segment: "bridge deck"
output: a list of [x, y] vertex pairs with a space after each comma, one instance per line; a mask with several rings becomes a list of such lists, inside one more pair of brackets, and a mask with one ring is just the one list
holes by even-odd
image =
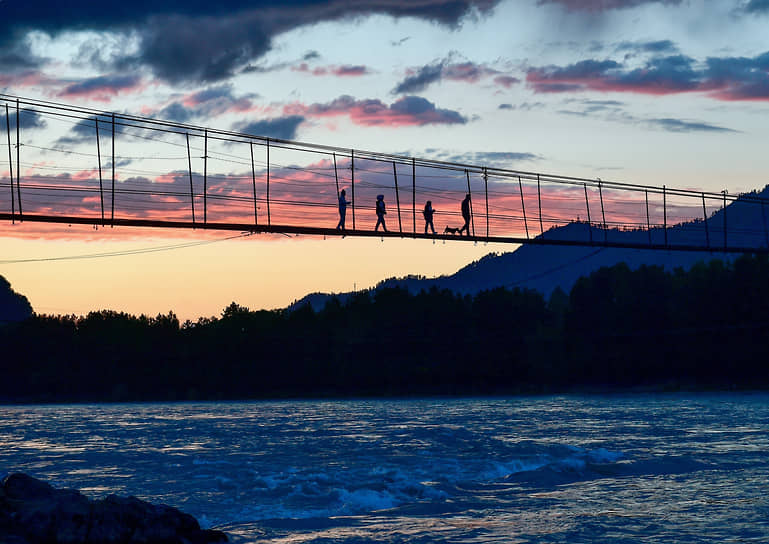
[[6, 221], [86, 225], [101, 227], [130, 227], [172, 229], [185, 229], [246, 232], [257, 234], [302, 235], [333, 237], [361, 237], [439, 240], [458, 242], [474, 242], [508, 244], [525, 244], [549, 246], [598, 247], [650, 250], [656, 250], [723, 253], [744, 253], [769, 254], [769, 247], [743, 247], [733, 246], [708, 248], [697, 244], [665, 244], [652, 243], [648, 244], [598, 239], [588, 240], [547, 238], [547, 233], [533, 238], [524, 238], [512, 236], [481, 236], [446, 234], [430, 234], [394, 231], [379, 231], [355, 229], [338, 230], [334, 228], [328, 228], [286, 225], [262, 225], [245, 223], [197, 222], [127, 218], [117, 218], [105, 222], [96, 217], [33, 215], [26, 214], [22, 217], [0, 212], [0, 221]]

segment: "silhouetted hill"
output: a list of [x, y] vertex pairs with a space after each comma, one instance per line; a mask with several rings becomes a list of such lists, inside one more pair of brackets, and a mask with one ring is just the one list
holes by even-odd
[[[728, 262], [734, 259], [735, 255], [716, 251], [725, 244], [734, 247], [768, 247], [769, 210], [764, 210], [761, 205], [750, 201], [751, 197], [769, 198], [769, 185], [760, 192], [748, 193], [710, 216], [707, 221], [699, 220], [671, 226], [667, 230], [668, 245], [710, 245], [714, 250], [701, 252], [565, 246], [523, 245], [513, 252], [499, 254], [491, 253], [450, 275], [430, 279], [417, 276], [387, 279], [376, 285], [375, 290], [392, 287], [406, 288], [411, 294], [432, 288], [447, 289], [460, 294], [475, 294], [481, 291], [501, 287], [519, 287], [537, 290], [547, 296], [558, 286], [568, 293], [577, 280], [601, 268], [625, 262], [632, 271], [643, 265], [659, 266], [669, 271], [679, 268], [687, 270], [697, 263], [717, 259]], [[605, 230], [582, 222], [575, 222], [567, 225], [551, 229], [540, 235], [546, 239], [581, 240], [607, 241], [635, 244], [662, 244], [666, 241], [664, 228], [627, 231], [612, 229]], [[290, 306], [296, 309], [308, 303], [319, 311], [333, 295], [345, 302], [352, 293], [334, 294], [310, 293]], [[727, 237], [724, 241], [724, 213], [727, 220]]]
[[4, 323], [21, 321], [31, 316], [33, 312], [31, 305], [26, 297], [13, 291], [9, 282], [2, 276], [0, 276], [0, 326]]
[[307, 305], [296, 310], [252, 311], [233, 302], [219, 316], [181, 324], [173, 312], [153, 318], [109, 311], [91, 312], [86, 317], [33, 315], [30, 319], [0, 327], [0, 373], [6, 386], [0, 389], [0, 402], [75, 402], [344, 396], [465, 395], [568, 391], [594, 387], [601, 390], [703, 388], [768, 388], [766, 350], [769, 337], [769, 255], [742, 255], [728, 264], [716, 260], [672, 272], [644, 265], [633, 271], [625, 264], [600, 269], [576, 281], [569, 294], [556, 289], [548, 299], [535, 290], [497, 288], [471, 296], [433, 289], [415, 294], [396, 288], [357, 293], [344, 303], [332, 299], [319, 313]]

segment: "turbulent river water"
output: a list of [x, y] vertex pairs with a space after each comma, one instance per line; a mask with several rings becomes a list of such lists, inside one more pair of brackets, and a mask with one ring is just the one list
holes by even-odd
[[769, 394], [646, 394], [615, 396], [570, 396], [473, 399], [376, 400], [41, 406], [0, 406], [0, 473], [23, 471], [59, 487], [77, 488], [92, 498], [114, 493], [172, 505], [197, 517], [203, 526], [223, 529], [233, 542], [298, 543], [577, 542], [769, 542]]

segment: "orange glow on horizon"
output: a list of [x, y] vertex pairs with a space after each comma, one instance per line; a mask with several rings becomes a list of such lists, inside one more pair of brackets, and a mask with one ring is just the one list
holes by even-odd
[[28, 297], [35, 311], [42, 314], [71, 314], [84, 315], [90, 311], [105, 309], [152, 316], [173, 311], [183, 320], [218, 315], [232, 301], [255, 310], [281, 308], [311, 292], [344, 292], [371, 287], [383, 279], [418, 274], [430, 277], [454, 272], [468, 263], [494, 251], [510, 251], [515, 248], [464, 242], [435, 243], [426, 240], [328, 239], [260, 235], [164, 251], [99, 258], [78, 258], [99, 253], [120, 252], [178, 244], [179, 239], [137, 238], [130, 242], [109, 240], [67, 241], [25, 240], [0, 237], [4, 260], [51, 259], [42, 261], [0, 265], [0, 274], [10, 281], [14, 290]]

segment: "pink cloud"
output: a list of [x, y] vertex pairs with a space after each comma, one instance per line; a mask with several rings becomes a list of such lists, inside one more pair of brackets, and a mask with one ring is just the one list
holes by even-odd
[[58, 92], [57, 96], [68, 98], [80, 98], [94, 101], [107, 102], [119, 94], [134, 93], [142, 91], [146, 86], [138, 75], [126, 75], [114, 74], [86, 79], [67, 85], [65, 88]]
[[177, 183], [180, 174], [175, 172], [171, 172], [173, 173], [168, 173], [159, 175], [154, 178], [154, 183], [167, 184], [172, 184]]
[[[84, 181], [94, 179], [98, 179], [98, 169], [88, 169], [74, 172], [69, 175], [69, 179], [76, 181]], [[26, 175], [30, 175], [29, 171]]]
[[530, 68], [526, 75], [527, 84], [537, 93], [556, 93], [589, 91], [635, 93], [640, 94], [663, 95], [698, 92], [717, 100], [740, 101], [769, 101], [769, 52], [753, 58], [708, 58], [704, 64], [682, 55], [677, 55], [653, 58], [642, 68], [628, 69], [614, 60], [584, 60], [571, 65]]
[[498, 85], [509, 89], [514, 85], [520, 82], [520, 79], [512, 76], [506, 75], [501, 75], [494, 78], [494, 82]]
[[171, 101], [160, 107], [144, 106], [141, 111], [146, 115], [157, 117], [183, 123], [195, 118], [209, 118], [231, 113], [246, 113], [261, 110], [265, 107], [255, 105], [252, 99], [258, 95], [248, 94], [241, 96], [235, 96], [232, 85], [227, 84], [207, 88], [186, 94]]
[[[337, 219], [336, 186], [347, 189], [347, 198], [355, 201], [357, 228], [370, 229], [375, 222], [374, 203], [377, 194], [384, 194], [388, 208], [388, 228], [397, 229], [397, 203], [392, 163], [359, 158], [355, 159], [355, 194], [353, 198], [351, 157], [340, 154], [336, 158], [336, 176], [333, 162], [328, 155], [301, 167], [272, 165], [270, 181], [270, 210], [272, 223], [278, 225], [333, 227]], [[194, 203], [196, 222], [203, 220], [203, 183], [201, 172], [193, 172], [194, 197], [189, 196], [190, 182], [187, 171], [168, 171], [151, 178], [137, 177], [119, 180], [115, 197], [115, 217], [190, 222]], [[101, 218], [102, 202], [96, 171], [92, 169], [57, 175], [30, 174], [23, 182], [24, 213]], [[209, 172], [206, 199], [208, 221], [249, 225], [254, 221], [253, 178], [249, 168], [239, 172], [221, 173]], [[417, 167], [417, 214], [428, 198], [437, 210], [436, 227], [461, 225], [460, 203], [467, 189], [467, 179], [462, 171]], [[517, 180], [491, 175], [488, 181], [490, 235], [495, 236], [525, 236], [525, 226]], [[583, 186], [558, 185], [543, 179], [541, 195], [544, 229], [587, 217]], [[621, 192], [603, 187], [607, 224], [645, 224], [645, 194]], [[0, 224], [0, 235], [50, 238], [80, 236], [136, 237], [137, 228], [120, 228], [92, 232], [81, 227], [38, 226], [16, 229], [6, 222]], [[396, 169], [400, 183], [401, 217], [406, 231], [411, 231], [411, 165], [398, 164]], [[523, 193], [529, 230], [532, 236], [539, 233], [537, 180], [524, 180]], [[481, 176], [477, 173], [470, 176], [474, 205], [476, 234], [485, 234], [485, 185]], [[695, 198], [690, 202], [668, 202], [669, 223], [700, 216], [702, 204]], [[266, 223], [266, 171], [259, 169], [256, 173], [257, 212], [259, 223]], [[602, 222], [600, 198], [597, 187], [587, 187], [593, 224]], [[221, 233], [192, 232], [184, 230], [164, 230], [163, 236], [191, 237], [220, 236]], [[105, 218], [109, 221], [111, 198], [110, 187], [104, 185]], [[653, 224], [661, 201], [660, 197], [651, 202]], [[159, 230], [142, 230], [148, 236], [158, 236]], [[5, 202], [0, 212], [10, 213], [9, 204]], [[417, 228], [422, 229], [421, 216], [417, 216]], [[348, 210], [348, 224], [351, 225], [352, 210]], [[7, 178], [0, 181], [7, 185]]]
[[340, 66], [333, 67], [333, 73], [338, 76], [360, 76], [368, 74], [369, 72], [368, 68], [362, 65], [344, 65]]
[[443, 67], [442, 76], [447, 79], [471, 83], [475, 83], [482, 78], [499, 73], [498, 71], [485, 66], [470, 62], [461, 63], [448, 64]]
[[38, 71], [28, 71], [15, 74], [10, 73], [0, 74], [0, 86], [17, 88], [36, 87], [44, 87], [57, 86], [62, 84], [62, 80], [51, 78]]
[[353, 123], [365, 126], [387, 126], [391, 127], [406, 126], [422, 126], [430, 124], [465, 124], [468, 120], [456, 111], [436, 108], [434, 104], [423, 98], [414, 96], [402, 97], [392, 104], [388, 105], [377, 99], [357, 100], [350, 96], [345, 95], [325, 104], [318, 103], [307, 105], [296, 103], [284, 106], [284, 115], [301, 115], [307, 117], [325, 117], [348, 116]]

